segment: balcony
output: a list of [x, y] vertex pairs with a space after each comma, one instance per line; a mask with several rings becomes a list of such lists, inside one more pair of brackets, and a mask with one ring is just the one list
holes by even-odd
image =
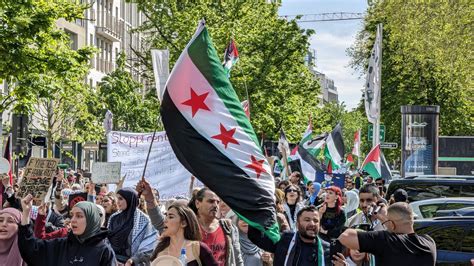
[[96, 34], [97, 34], [113, 42], [117, 42], [121, 41], [122, 35], [124, 25], [122, 20], [121, 22], [118, 17], [113, 16], [108, 12], [104, 11], [98, 13], [96, 23]]

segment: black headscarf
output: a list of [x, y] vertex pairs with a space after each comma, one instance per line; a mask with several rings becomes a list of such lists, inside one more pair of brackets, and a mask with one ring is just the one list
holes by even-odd
[[138, 194], [133, 188], [123, 188], [116, 193], [120, 195], [125, 199], [127, 203], [127, 208], [119, 213], [110, 220], [109, 230], [109, 234], [108, 238], [115, 253], [121, 255], [127, 255], [125, 251], [129, 248], [128, 239], [129, 236], [133, 227], [134, 219], [134, 215], [136, 210], [139, 203]]

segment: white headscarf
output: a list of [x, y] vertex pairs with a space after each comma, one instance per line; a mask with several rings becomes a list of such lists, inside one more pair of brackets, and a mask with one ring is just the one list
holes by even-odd
[[351, 212], [357, 209], [359, 205], [359, 199], [358, 194], [354, 191], [353, 191], [350, 190], [345, 192], [345, 197], [347, 198], [347, 202], [344, 210], [346, 214], [346, 215]]

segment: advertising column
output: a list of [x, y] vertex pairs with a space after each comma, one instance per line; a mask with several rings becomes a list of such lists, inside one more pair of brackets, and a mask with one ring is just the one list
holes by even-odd
[[437, 174], [438, 162], [438, 144], [439, 122], [439, 106], [401, 106], [402, 122], [401, 142], [402, 146], [402, 162], [401, 173], [402, 177], [418, 175], [432, 175]]

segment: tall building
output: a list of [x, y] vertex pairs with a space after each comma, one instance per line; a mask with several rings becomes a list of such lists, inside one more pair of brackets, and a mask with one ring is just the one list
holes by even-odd
[[321, 107], [324, 103], [331, 102], [338, 102], [338, 95], [337, 88], [334, 84], [334, 80], [328, 78], [325, 74], [320, 72], [316, 70], [316, 52], [313, 48], [312, 50], [308, 51], [307, 55], [306, 55], [304, 60], [306, 65], [314, 76], [315, 80], [319, 81], [322, 94], [318, 95], [319, 104]]
[[133, 51], [140, 51], [142, 37], [141, 33], [132, 32], [132, 29], [138, 27], [144, 19], [144, 15], [139, 12], [136, 4], [127, 3], [125, 0], [99, 0], [95, 1], [90, 1], [91, 7], [85, 11], [85, 19], [79, 19], [74, 22], [69, 22], [63, 19], [57, 21], [57, 26], [65, 31], [70, 36], [72, 49], [77, 49], [87, 45], [96, 47], [100, 50], [91, 61], [91, 70], [88, 76], [87, 82], [93, 87], [107, 74], [111, 72], [115, 69], [115, 62], [120, 52], [124, 51], [127, 56], [127, 65], [133, 77], [138, 80], [141, 69], [136, 68], [134, 63], [138, 61]]
[[[116, 60], [120, 52], [124, 51], [127, 57], [126, 66], [134, 78], [139, 81], [144, 83], [139, 74], [144, 70], [137, 66], [138, 59], [132, 51], [140, 51], [142, 43], [142, 34], [131, 30], [141, 25], [146, 17], [138, 10], [137, 5], [128, 3], [124, 0], [84, 0], [80, 1], [89, 4], [90, 8], [85, 10], [84, 18], [71, 22], [61, 19], [56, 22], [56, 26], [66, 32], [70, 39], [71, 49], [78, 49], [88, 45], [96, 47], [98, 51], [90, 61], [91, 69], [85, 81], [92, 87], [96, 86], [105, 76], [116, 68]], [[64, 140], [54, 144], [53, 156], [61, 159], [61, 163], [67, 163], [72, 168], [91, 169], [92, 162], [104, 160], [105, 154], [105, 145], [97, 143], [80, 143], [73, 141]], [[19, 162], [20, 167], [26, 164], [29, 157], [46, 157], [46, 142], [40, 121], [33, 114], [30, 118], [30, 130], [31, 136], [28, 140], [28, 147], [27, 156]], [[12, 121], [11, 109], [3, 113], [2, 118], [6, 125]], [[3, 80], [0, 85], [1, 92], [7, 92], [8, 87]]]

